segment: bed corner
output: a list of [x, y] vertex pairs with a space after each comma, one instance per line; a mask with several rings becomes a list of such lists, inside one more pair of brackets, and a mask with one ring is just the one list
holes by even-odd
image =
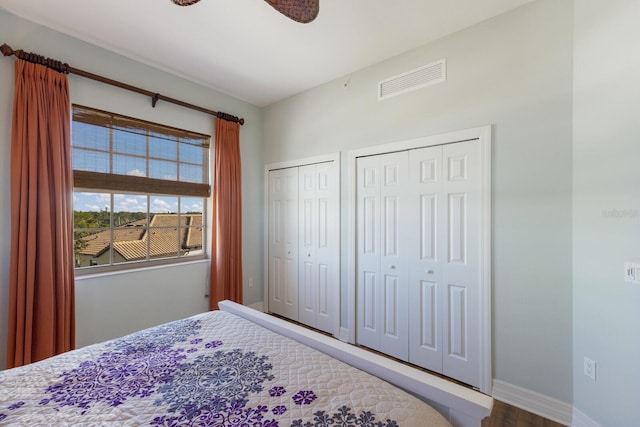
[[316, 332], [237, 303], [225, 300], [218, 303], [220, 310], [236, 315], [317, 350], [382, 379], [430, 403], [447, 418], [454, 427], [480, 427], [482, 419], [490, 415], [493, 404], [492, 397], [425, 372]]

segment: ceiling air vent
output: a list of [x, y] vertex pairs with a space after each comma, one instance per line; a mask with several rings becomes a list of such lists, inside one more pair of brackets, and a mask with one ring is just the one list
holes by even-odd
[[446, 58], [435, 62], [381, 81], [378, 85], [378, 98], [381, 100], [431, 85], [440, 83], [446, 80]]

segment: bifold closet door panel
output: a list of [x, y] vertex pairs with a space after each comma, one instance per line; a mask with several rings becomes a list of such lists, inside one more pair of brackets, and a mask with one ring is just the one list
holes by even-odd
[[443, 190], [445, 213], [445, 244], [443, 251], [442, 300], [444, 325], [443, 341], [444, 347], [443, 374], [472, 385], [480, 384], [480, 304], [481, 244], [480, 240], [481, 218], [481, 196], [480, 145], [476, 140], [443, 146]]
[[357, 159], [357, 286], [357, 343], [404, 360], [408, 359], [408, 280], [406, 248], [404, 243], [411, 230], [402, 217], [407, 208], [407, 152], [401, 152], [361, 158]]
[[316, 326], [318, 285], [317, 274], [318, 267], [316, 263], [317, 231], [318, 213], [316, 164], [307, 166], [299, 167], [299, 201], [298, 205], [299, 213], [299, 250], [300, 254], [299, 265], [299, 322], [314, 327]]
[[333, 291], [338, 281], [338, 266], [336, 254], [338, 250], [337, 215], [337, 191], [338, 185], [335, 174], [335, 164], [331, 162], [299, 166], [299, 251], [300, 255], [299, 268], [299, 322], [330, 333], [334, 332], [335, 317], [337, 313], [337, 305]]
[[357, 250], [357, 289], [357, 343], [376, 350], [380, 349], [381, 321], [382, 316], [380, 312], [380, 286], [381, 281], [380, 266], [380, 228], [380, 170], [381, 160], [379, 155], [357, 159]]
[[315, 165], [316, 186], [315, 223], [315, 269], [316, 288], [314, 296], [311, 300], [315, 299], [315, 328], [328, 333], [336, 333], [335, 327], [339, 313], [339, 197], [339, 187], [337, 166], [335, 162], [328, 162]]
[[298, 320], [298, 177], [298, 167], [269, 171], [269, 267], [269, 311], [294, 320]]
[[446, 231], [442, 225], [446, 214], [442, 191], [443, 187], [443, 146], [434, 146], [409, 151], [409, 178], [410, 204], [407, 210], [407, 221], [414, 230], [407, 241], [409, 261], [409, 362], [436, 372], [442, 372], [443, 364], [443, 342], [442, 338], [444, 321], [442, 303], [444, 247], [445, 247]]
[[408, 249], [406, 242], [410, 234], [414, 232], [410, 224], [406, 221], [405, 216], [408, 209], [408, 152], [385, 154], [381, 160], [381, 229], [380, 233], [381, 241], [381, 269], [382, 283], [381, 308], [382, 318], [381, 351], [403, 360], [408, 360]]

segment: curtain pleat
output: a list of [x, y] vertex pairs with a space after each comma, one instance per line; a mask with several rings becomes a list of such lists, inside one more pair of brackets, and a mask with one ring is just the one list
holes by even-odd
[[215, 149], [213, 175], [213, 195], [211, 268], [210, 281], [210, 310], [218, 310], [218, 302], [227, 299], [235, 302], [242, 303], [242, 215], [241, 192], [241, 165], [239, 135], [240, 124], [216, 118], [215, 123]]
[[7, 350], [7, 367], [22, 366], [73, 349], [75, 345], [72, 174], [70, 150], [70, 106], [67, 76], [40, 65], [17, 60], [15, 64], [15, 89], [11, 149], [11, 244], [9, 322]]

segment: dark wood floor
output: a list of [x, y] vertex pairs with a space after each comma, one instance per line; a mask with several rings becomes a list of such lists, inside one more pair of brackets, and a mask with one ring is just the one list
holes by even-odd
[[541, 417], [494, 399], [494, 405], [490, 417], [483, 420], [482, 427], [564, 427], [564, 425]]

